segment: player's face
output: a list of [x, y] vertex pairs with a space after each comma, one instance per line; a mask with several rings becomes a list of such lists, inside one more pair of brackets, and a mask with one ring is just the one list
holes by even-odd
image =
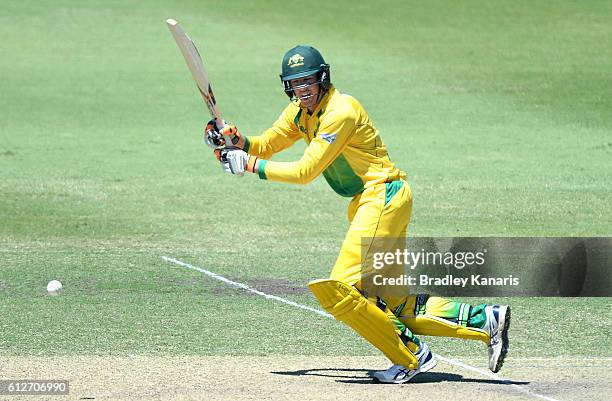
[[310, 76], [293, 80], [290, 81], [291, 87], [294, 91], [295, 95], [301, 100], [302, 105], [308, 109], [309, 111], [313, 111], [316, 107], [319, 101], [320, 86], [317, 79], [316, 75]]

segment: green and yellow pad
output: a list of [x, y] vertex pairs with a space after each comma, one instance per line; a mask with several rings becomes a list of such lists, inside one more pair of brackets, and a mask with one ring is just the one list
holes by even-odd
[[387, 356], [394, 364], [398, 364], [410, 369], [416, 369], [418, 362], [415, 356], [401, 339], [396, 327], [387, 314], [374, 303], [370, 302], [354, 287], [339, 281], [328, 279], [310, 281], [308, 286], [320, 303], [322, 307], [336, 318], [349, 326]]
[[483, 326], [486, 319], [484, 311], [484, 305], [473, 307], [468, 304], [437, 297], [430, 297], [424, 294], [416, 296], [411, 296], [395, 311], [399, 319], [403, 323], [416, 335], [441, 336], [484, 341], [487, 345], [490, 341], [490, 337], [487, 331], [474, 326]]

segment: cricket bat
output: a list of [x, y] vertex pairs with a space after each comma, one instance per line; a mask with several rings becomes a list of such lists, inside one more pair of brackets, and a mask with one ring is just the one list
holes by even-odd
[[[212, 117], [216, 119], [217, 128], [221, 129], [224, 125], [222, 114], [218, 106], [206, 71], [201, 56], [194, 43], [179, 25], [177, 21], [173, 19], [167, 19], [166, 23], [176, 42], [196, 83], [198, 89]], [[230, 138], [225, 135], [225, 143], [228, 144], [232, 143]]]

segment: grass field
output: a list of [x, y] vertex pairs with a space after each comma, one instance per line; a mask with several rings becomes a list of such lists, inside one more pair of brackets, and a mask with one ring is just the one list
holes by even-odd
[[[407, 172], [416, 198], [410, 236], [612, 236], [612, 24], [612, 5], [607, 1], [514, 2], [395, 2], [353, 4], [349, 1], [296, 3], [233, 1], [7, 1], [0, 7], [0, 340], [1, 380], [45, 373], [41, 360], [74, 361], [75, 392], [103, 398], [148, 398], [128, 391], [110, 393], [77, 375], [87, 361], [139, 358], [156, 366], [167, 357], [199, 366], [260, 366], [262, 360], [286, 372], [317, 368], [349, 369], [349, 377], [371, 368], [378, 353], [346, 328], [314, 314], [241, 291], [161, 259], [165, 255], [212, 271], [228, 278], [311, 307], [318, 306], [304, 285], [311, 279], [327, 277], [346, 230], [346, 199], [339, 198], [321, 178], [304, 188], [224, 175], [200, 137], [208, 114], [163, 20], [175, 17], [200, 47], [224, 115], [247, 134], [257, 134], [269, 126], [288, 102], [278, 78], [282, 53], [300, 42], [318, 46], [332, 67], [332, 80], [340, 90], [359, 98], [380, 130], [396, 164]], [[604, 394], [612, 388], [611, 298], [511, 298], [468, 301], [507, 302], [513, 306], [512, 346], [506, 366], [509, 379], [528, 380], [533, 391], [561, 399], [581, 399], [577, 389], [590, 386]], [[271, 386], [270, 398], [292, 398], [277, 388], [317, 379], [317, 386], [300, 389], [303, 399], [326, 398], [325, 384], [337, 385], [334, 374], [309, 376], [273, 374], [261, 380]], [[431, 338], [427, 341], [441, 354], [486, 369], [485, 348], [480, 344]], [[465, 390], [467, 399], [496, 389], [496, 384], [469, 379], [474, 371], [438, 377], [434, 394]], [[162, 383], [144, 373], [163, 391], [149, 395], [170, 399], [184, 391], [196, 400], [201, 389], [193, 381]], [[581, 375], [546, 374], [546, 367], [573, 369], [570, 361], [595, 359], [596, 372], [583, 362]], [[60, 297], [46, 296], [45, 285], [50, 279], [60, 279], [66, 288]], [[274, 159], [296, 160], [306, 146], [300, 143]], [[338, 391], [376, 392], [348, 381]], [[259, 398], [242, 387], [233, 386], [231, 395]], [[533, 397], [528, 394], [504, 390], [500, 398]], [[542, 378], [520, 368], [542, 367]]]

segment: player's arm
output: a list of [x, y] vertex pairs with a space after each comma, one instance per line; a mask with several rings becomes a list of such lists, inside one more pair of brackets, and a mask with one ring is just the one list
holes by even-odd
[[309, 183], [318, 176], [333, 162], [346, 146], [355, 131], [356, 119], [352, 109], [333, 111], [321, 123], [318, 134], [310, 143], [300, 160], [295, 162], [276, 162], [259, 159], [253, 167], [258, 174], [260, 178], [281, 182], [304, 184]]
[[[220, 131], [216, 127], [215, 120], [208, 121], [205, 131], [205, 141], [211, 148], [216, 149], [227, 146], [241, 149], [254, 156], [261, 158], [269, 158], [274, 154], [279, 152], [291, 146], [301, 137], [294, 121], [295, 115], [297, 111], [295, 106], [289, 105], [271, 127], [258, 136], [243, 136], [234, 125], [225, 125]], [[226, 144], [224, 138], [230, 138], [232, 144]]]
[[319, 133], [310, 143], [301, 159], [296, 162], [272, 162], [247, 153], [240, 149], [223, 149], [215, 151], [223, 168], [226, 172], [241, 176], [246, 172], [257, 173], [260, 178], [282, 182], [306, 184], [322, 173], [336, 158], [342, 151], [350, 140], [355, 131], [356, 121], [353, 111], [349, 110], [348, 112], [342, 112], [330, 113], [325, 120], [321, 122]]
[[271, 127], [258, 136], [251, 136], [245, 137], [245, 142], [242, 148], [249, 154], [262, 159], [268, 159], [273, 155], [293, 145], [301, 137], [294, 120], [299, 109], [293, 105], [291, 103], [281, 114]]

